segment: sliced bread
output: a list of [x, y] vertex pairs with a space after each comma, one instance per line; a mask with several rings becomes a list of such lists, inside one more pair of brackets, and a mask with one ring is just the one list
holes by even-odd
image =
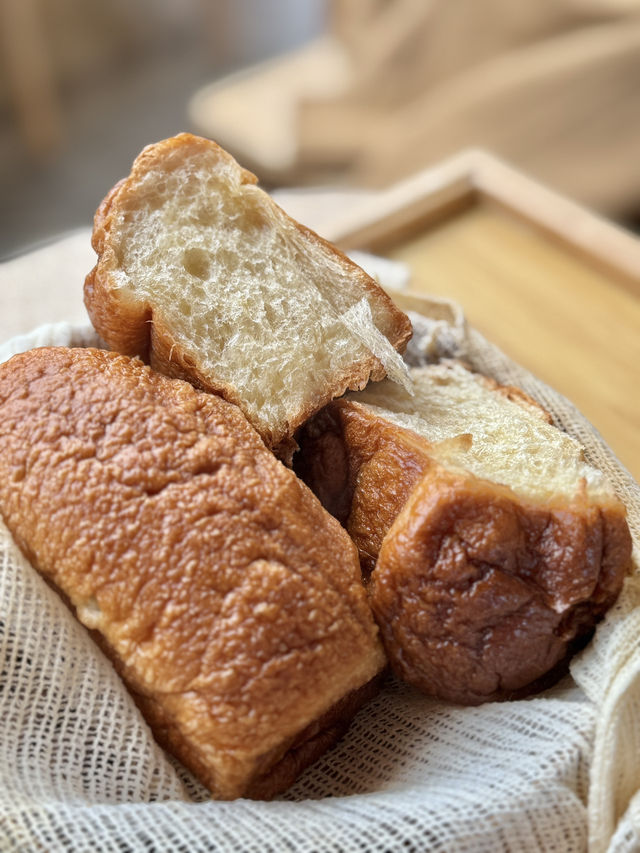
[[623, 506], [600, 472], [586, 462], [578, 442], [551, 424], [545, 412], [522, 392], [501, 387], [455, 363], [411, 370], [414, 396], [386, 381], [331, 404], [302, 430], [296, 468], [329, 510], [343, 522], [359, 549], [370, 598], [395, 673], [432, 695], [462, 703], [475, 703], [510, 695], [540, 678], [564, 658], [576, 638], [588, 632], [616, 598], [630, 563], [631, 543]]
[[256, 183], [256, 179], [214, 142], [185, 133], [145, 148], [134, 163], [131, 174], [112, 189], [96, 213], [93, 242], [99, 260], [85, 282], [85, 304], [96, 330], [112, 348], [129, 355], [140, 355], [162, 373], [183, 378], [238, 405], [271, 449], [290, 442], [295, 429], [319, 408], [348, 389], [362, 389], [369, 379], [381, 379], [390, 368], [402, 369], [397, 350], [403, 351], [412, 330], [408, 319], [365, 272], [334, 247], [286, 215]]

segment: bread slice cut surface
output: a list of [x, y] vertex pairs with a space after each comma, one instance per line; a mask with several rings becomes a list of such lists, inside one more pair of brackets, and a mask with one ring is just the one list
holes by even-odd
[[289, 439], [298, 425], [333, 397], [385, 375], [384, 363], [398, 365], [400, 351], [410, 336], [410, 322], [366, 273], [318, 236], [289, 218], [256, 184], [256, 179], [215, 143], [186, 133], [147, 148], [136, 160], [129, 177], [115, 186], [95, 215], [94, 246], [99, 255], [97, 266], [87, 279], [84, 299], [95, 327], [110, 346], [127, 354], [140, 354], [161, 372], [181, 376], [238, 404], [271, 447]]
[[601, 472], [585, 461], [581, 445], [573, 438], [553, 425], [544, 410], [516, 389], [502, 386], [453, 362], [423, 368], [414, 368], [411, 372], [414, 392], [411, 396], [400, 386], [385, 381], [348, 398], [368, 406], [379, 417], [409, 430], [431, 442], [430, 455], [443, 463], [465, 469], [474, 475], [507, 486], [523, 497], [545, 500], [572, 499], [579, 483], [583, 481], [588, 492], [594, 496], [611, 496], [611, 491]]

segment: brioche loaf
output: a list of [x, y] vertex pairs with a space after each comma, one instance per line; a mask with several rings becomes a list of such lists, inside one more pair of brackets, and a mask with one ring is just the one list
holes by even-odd
[[503, 388], [455, 363], [412, 369], [415, 396], [386, 381], [328, 406], [304, 428], [295, 467], [332, 513], [342, 521], [358, 546], [372, 604], [392, 667], [398, 675], [430, 694], [460, 703], [476, 703], [510, 695], [544, 675], [564, 657], [574, 639], [588, 631], [615, 600], [630, 562], [631, 543], [624, 509], [600, 473], [584, 461], [579, 443], [550, 424], [548, 416], [529, 398], [514, 389]]
[[99, 260], [85, 282], [85, 303], [94, 326], [110, 347], [128, 355], [139, 355], [164, 374], [182, 377], [239, 405], [270, 448], [287, 447], [296, 428], [330, 399], [385, 375], [385, 369], [403, 369], [395, 348], [402, 350], [411, 334], [411, 325], [372, 278], [335, 248], [287, 216], [256, 184], [256, 178], [213, 142], [186, 133], [145, 148], [133, 165], [131, 175], [114, 187], [96, 212], [93, 241]]
[[299, 771], [335, 740], [370, 692], [386, 661], [361, 581], [356, 549], [345, 532], [294, 474], [272, 455], [237, 407], [184, 382], [157, 375], [138, 360], [99, 350], [52, 348], [27, 352], [0, 366], [0, 510], [17, 543], [38, 570], [61, 591], [86, 627], [94, 629], [161, 743], [174, 753], [219, 798], [271, 796], [288, 785]]

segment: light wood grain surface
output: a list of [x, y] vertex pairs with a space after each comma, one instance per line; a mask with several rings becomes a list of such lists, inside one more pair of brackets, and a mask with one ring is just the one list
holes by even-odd
[[637, 480], [640, 476], [640, 293], [608, 273], [590, 265], [557, 242], [487, 202], [475, 206], [388, 252], [391, 257], [408, 262], [413, 274], [411, 290], [453, 298], [463, 306], [469, 322], [514, 359], [569, 398], [596, 427]]

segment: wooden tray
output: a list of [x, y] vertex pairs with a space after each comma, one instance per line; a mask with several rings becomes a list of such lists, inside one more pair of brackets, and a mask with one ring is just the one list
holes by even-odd
[[531, 180], [482, 151], [468, 151], [382, 193], [364, 197], [322, 227], [322, 233], [345, 248], [367, 250], [409, 263], [412, 273], [409, 295], [432, 293], [460, 302], [470, 323], [522, 365], [569, 398], [596, 427], [636, 479], [640, 479], [640, 240]]

